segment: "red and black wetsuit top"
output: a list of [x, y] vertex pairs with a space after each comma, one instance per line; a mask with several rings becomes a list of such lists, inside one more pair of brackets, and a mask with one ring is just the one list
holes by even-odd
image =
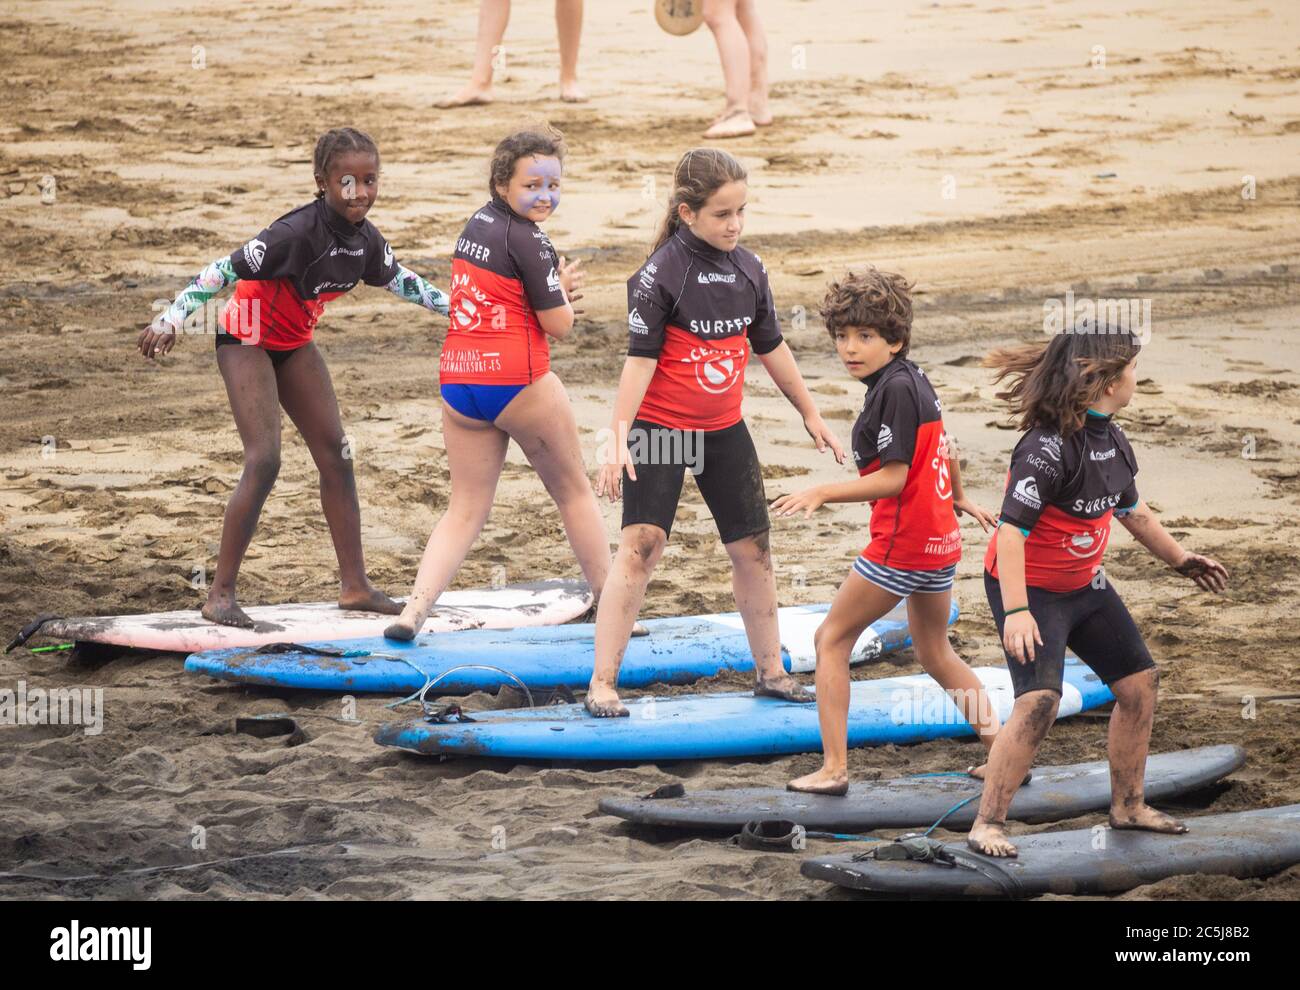
[[735, 425], [741, 418], [744, 374], [751, 344], [755, 354], [769, 353], [783, 340], [764, 266], [755, 254], [739, 246], [728, 252], [719, 251], [681, 226], [628, 282], [629, 356], [658, 358], [657, 366], [637, 415], [641, 419], [670, 428], [717, 431]]
[[565, 305], [567, 301], [558, 276], [559, 258], [546, 234], [533, 222], [517, 214], [497, 196], [472, 216], [458, 238], [453, 256], [448, 330], [440, 358], [440, 380], [444, 383], [487, 384], [529, 384], [549, 371], [549, 343], [535, 312]]
[[355, 224], [334, 212], [321, 197], [280, 217], [230, 255], [231, 266], [239, 280], [221, 315], [225, 331], [271, 350], [289, 350], [310, 342], [317, 322], [327, 302], [354, 288], [360, 282], [385, 287], [399, 271], [391, 248], [369, 219]]
[[[1112, 419], [1089, 412], [1083, 427], [1065, 439], [1051, 429], [1035, 428], [1023, 435], [1013, 452], [999, 522], [1015, 525], [1025, 533], [1026, 584], [1054, 592], [1074, 591], [1088, 584], [1099, 568], [1109, 538], [1111, 515], [1125, 515], [1137, 506], [1139, 498], [1135, 483], [1136, 460], [1128, 440]], [[997, 578], [997, 540], [992, 540], [986, 553], [985, 570]]]
[[941, 403], [924, 372], [908, 359], [896, 358], [864, 380], [869, 392], [851, 435], [853, 455], [861, 477], [895, 461], [908, 464], [907, 480], [898, 496], [873, 500], [870, 523], [871, 541], [862, 554], [875, 564], [909, 570], [937, 570], [961, 560], [961, 533], [953, 507], [947, 442], [941, 416]]

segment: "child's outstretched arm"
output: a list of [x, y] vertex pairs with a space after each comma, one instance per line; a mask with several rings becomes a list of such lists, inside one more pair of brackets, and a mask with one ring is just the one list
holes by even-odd
[[757, 355], [774, 382], [802, 417], [805, 428], [820, 452], [830, 447], [838, 463], [843, 464], [845, 460], [843, 448], [819, 412], [793, 357], [788, 345], [783, 341], [773, 349]]
[[807, 519], [823, 504], [870, 501], [897, 496], [905, 488], [909, 466], [907, 462], [891, 461], [882, 466], [879, 470], [849, 482], [814, 486], [794, 494], [780, 496], [771, 505], [776, 516], [790, 516], [802, 511]]
[[1226, 569], [1213, 559], [1187, 551], [1168, 532], [1150, 510], [1145, 501], [1140, 501], [1133, 509], [1121, 516], [1117, 512], [1117, 517], [1134, 538], [1156, 557], [1181, 574], [1192, 579], [1203, 590], [1221, 594], [1226, 588], [1228, 575]]
[[157, 316], [150, 326], [145, 328], [138, 337], [137, 346], [140, 353], [150, 359], [168, 352], [174, 345], [177, 333], [182, 329], [186, 319], [224, 288], [239, 280], [232, 267], [230, 256], [226, 256], [209, 264], [178, 294], [169, 308]]
[[384, 287], [389, 291], [410, 302], [417, 303], [432, 311], [445, 316], [449, 314], [449, 296], [416, 273], [406, 268], [399, 263], [393, 279]]

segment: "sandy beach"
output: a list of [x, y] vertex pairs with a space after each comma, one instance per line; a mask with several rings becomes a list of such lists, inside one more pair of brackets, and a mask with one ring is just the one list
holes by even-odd
[[[968, 491], [996, 511], [1014, 438], [980, 357], [995, 345], [1042, 338], [1044, 300], [1074, 296], [1151, 300], [1151, 341], [1140, 356], [1138, 396], [1120, 418], [1140, 460], [1139, 489], [1177, 539], [1229, 568], [1230, 590], [1214, 598], [1170, 572], [1115, 525], [1106, 566], [1163, 671], [1152, 751], [1229, 742], [1246, 748], [1249, 762], [1220, 787], [1167, 806], [1189, 816], [1300, 802], [1300, 479], [1300, 11], [1281, 4], [1087, 0], [1012, 8], [989, 0], [866, 8], [855, 0], [766, 1], [776, 124], [726, 145], [751, 169], [747, 244], [765, 260], [788, 341], [823, 412], [845, 443], [864, 393], [839, 365], [816, 312], [827, 280], [855, 263], [904, 272], [918, 284], [912, 352], [941, 395]], [[720, 71], [708, 31], [677, 39], [654, 29], [648, 3], [588, 3], [581, 67], [589, 103], [559, 103], [550, 4], [519, 0], [493, 105], [446, 112], [432, 106], [468, 76], [476, 3], [394, 1], [339, 42], [328, 2], [241, 4], [227, 10], [143, 0], [1, 4], [0, 75], [15, 98], [0, 106], [0, 627], [6, 638], [37, 613], [108, 614], [200, 607], [194, 568], [210, 571], [242, 453], [208, 336], [188, 335], [155, 367], [135, 353], [136, 334], [194, 273], [312, 195], [311, 148], [321, 130], [348, 123], [372, 133], [383, 155], [384, 183], [371, 217], [406, 265], [445, 286], [452, 239], [487, 195], [486, 160], [495, 142], [520, 123], [548, 119], [568, 137], [564, 204], [547, 228], [558, 249], [588, 268], [585, 314], [551, 358], [572, 399], [592, 471], [626, 349], [625, 281], [647, 254], [676, 162], [721, 107]], [[614, 767], [420, 759], [371, 742], [391, 698], [359, 698], [355, 725], [334, 696], [242, 688], [183, 673], [181, 655], [129, 652], [107, 660], [19, 650], [0, 656], [0, 686], [103, 687], [106, 709], [102, 735], [71, 726], [0, 726], [0, 868], [50, 879], [0, 879], [0, 898], [847, 898], [846, 892], [800, 877], [797, 856], [746, 853], [717, 839], [644, 834], [596, 811], [598, 798], [680, 781], [688, 787], [777, 786], [817, 765], [820, 755]], [[317, 331], [354, 447], [369, 571], [390, 594], [405, 594], [448, 491], [436, 364], [446, 320], [365, 286], [331, 304]], [[240, 576], [245, 604], [329, 600], [337, 594], [335, 561], [308, 451], [286, 418], [282, 469]], [[579, 575], [552, 501], [513, 445], [492, 516], [454, 587]], [[732, 610], [729, 562], [698, 491], [688, 482], [670, 544], [645, 600], [644, 617]], [[854, 504], [772, 527], [781, 605], [828, 601], [867, 539], [867, 507]], [[749, 368], [745, 412], [763, 461], [768, 497], [853, 474], [811, 446], [797, 416], [755, 361]], [[966, 518], [953, 645], [970, 664], [1003, 663], [980, 577], [988, 537]], [[852, 751], [851, 772], [864, 778], [966, 768], [980, 751], [975, 739]], [[1123, 894], [1136, 899], [1298, 899], [1300, 866], [1266, 880], [1178, 877]], [[1105, 758], [1105, 717], [1083, 716], [1055, 726], [1040, 753], [1040, 764]], [[238, 715], [291, 712], [309, 734], [303, 745], [217, 732]], [[857, 678], [920, 672], [910, 651], [855, 672]], [[689, 691], [743, 689], [744, 678], [717, 678]], [[474, 694], [466, 708], [505, 706], [509, 699]], [[1092, 814], [1046, 828], [1086, 828], [1106, 820]], [[621, 509], [602, 505], [613, 544]], [[54, 176], [54, 203], [42, 203], [43, 176]]]

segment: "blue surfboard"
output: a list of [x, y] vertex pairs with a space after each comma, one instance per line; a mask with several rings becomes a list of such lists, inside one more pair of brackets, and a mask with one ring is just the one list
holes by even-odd
[[[587, 714], [580, 704], [469, 713], [473, 721], [432, 721], [426, 718], [386, 723], [376, 733], [375, 742], [430, 755], [486, 756], [518, 759], [601, 760], [628, 762], [772, 755], [820, 751], [821, 741], [816, 706], [754, 696], [748, 692], [639, 698], [629, 703], [630, 717], [598, 719]], [[852, 685], [847, 739], [851, 747], [918, 742], [938, 738], [974, 735], [974, 731], [945, 692], [926, 674], [855, 681]], [[1075, 657], [1067, 657], [1059, 719], [1113, 700], [1111, 692], [1091, 670]], [[1006, 667], [975, 667], [1001, 720], [1008, 719], [1015, 699]]]
[[[376, 638], [311, 643], [287, 652], [261, 652], [257, 649], [220, 649], [190, 655], [185, 670], [240, 683], [337, 692], [414, 693], [437, 678], [430, 696], [495, 690], [514, 681], [501, 672], [468, 666], [487, 665], [508, 671], [530, 688], [585, 687], [594, 667], [594, 624], [569, 625], [501, 630], [470, 630], [422, 636], [408, 643]], [[645, 620], [650, 635], [631, 638], [621, 669], [619, 685], [628, 688], [687, 683], [725, 671], [753, 671], [753, 661], [739, 613]], [[778, 609], [783, 661], [788, 671], [803, 672], [815, 668], [814, 634], [830, 606], [823, 604]], [[905, 605], [900, 606], [866, 630], [855, 646], [851, 662], [862, 663], [911, 645]], [[959, 615], [955, 601], [950, 611], [950, 625]]]

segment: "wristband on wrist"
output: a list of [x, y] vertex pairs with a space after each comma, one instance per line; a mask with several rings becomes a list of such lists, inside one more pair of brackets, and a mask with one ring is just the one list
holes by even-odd
[[1029, 611], [1029, 606], [1027, 605], [1008, 610], [1004, 614], [1004, 618], [1009, 617], [1016, 613], [1024, 611]]

